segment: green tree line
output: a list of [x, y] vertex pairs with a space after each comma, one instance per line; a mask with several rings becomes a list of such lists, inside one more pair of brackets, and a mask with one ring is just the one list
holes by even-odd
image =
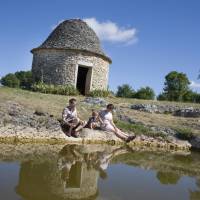
[[[165, 76], [163, 91], [156, 97], [154, 90], [148, 86], [142, 87], [136, 91], [128, 84], [124, 84], [117, 87], [117, 92], [111, 94], [118, 97], [131, 98], [144, 99], [151, 100], [156, 99], [162, 101], [162, 100], [171, 101], [189, 102], [193, 102], [200, 103], [200, 93], [195, 92], [191, 90], [189, 86], [190, 82], [186, 74], [176, 71], [172, 71]], [[14, 87], [31, 90], [38, 92], [58, 94], [68, 95], [73, 94], [79, 94], [75, 87], [70, 85], [62, 86], [49, 85], [41, 82], [37, 83], [33, 82], [32, 71], [20, 71], [15, 73], [10, 73], [2, 77], [0, 81], [2, 85], [10, 87]], [[91, 92], [91, 96], [95, 96], [99, 97], [101, 96], [106, 97], [111, 93], [110, 91], [96, 90]], [[198, 77], [200, 80], [200, 71]]]

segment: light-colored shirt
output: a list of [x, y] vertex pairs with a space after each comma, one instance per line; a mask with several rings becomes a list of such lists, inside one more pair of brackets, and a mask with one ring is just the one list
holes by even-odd
[[107, 112], [107, 110], [103, 110], [99, 112], [99, 114], [104, 124], [110, 124], [113, 119], [112, 113], [111, 112]]
[[65, 107], [62, 114], [62, 117], [65, 122], [68, 122], [72, 120], [77, 118], [77, 112], [76, 108], [72, 110], [68, 107]]

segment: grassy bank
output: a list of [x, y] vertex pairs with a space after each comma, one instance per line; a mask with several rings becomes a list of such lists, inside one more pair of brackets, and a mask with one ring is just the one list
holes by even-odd
[[[112, 103], [120, 109], [120, 114], [127, 116], [140, 122], [143, 122], [144, 125], [136, 125], [131, 124], [122, 122], [117, 119], [117, 125], [124, 130], [134, 132], [137, 134], [141, 134], [141, 133], [153, 135], [153, 133], [144, 126], [145, 125], [152, 125], [166, 127], [178, 130], [182, 133], [186, 135], [186, 138], [192, 134], [200, 134], [200, 118], [186, 118], [173, 116], [169, 114], [163, 114], [147, 113], [134, 110], [129, 108], [131, 104], [146, 103], [173, 105], [177, 105], [181, 107], [191, 107], [200, 108], [200, 104], [189, 103], [169, 102], [146, 100], [131, 99], [111, 97], [104, 98], [108, 103]], [[62, 111], [72, 96], [68, 96], [47, 94], [38, 93], [24, 90], [4, 87], [0, 87], [0, 103], [7, 101], [13, 101], [21, 104], [31, 109], [49, 113], [59, 119], [61, 116]], [[103, 109], [97, 106], [93, 107], [85, 104], [81, 101], [86, 97], [80, 95], [75, 97], [78, 101], [78, 105], [77, 107], [80, 118], [87, 120], [90, 115], [92, 108], [97, 109]]]

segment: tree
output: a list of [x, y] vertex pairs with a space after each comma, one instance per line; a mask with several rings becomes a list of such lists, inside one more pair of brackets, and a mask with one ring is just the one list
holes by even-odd
[[10, 73], [5, 76], [1, 78], [1, 84], [5, 86], [11, 87], [15, 88], [13, 87], [19, 87], [20, 83], [19, 79], [17, 78], [15, 74]]
[[30, 71], [18, 71], [20, 72], [16, 72], [15, 74], [18, 79], [19, 79], [20, 83], [20, 87], [24, 89], [30, 89], [32, 84], [33, 84], [32, 72]]
[[153, 89], [149, 87], [144, 87], [140, 88], [135, 94], [134, 97], [139, 99], [143, 99], [152, 100], [155, 98], [155, 93]]
[[184, 94], [183, 99], [183, 101], [186, 102], [195, 102], [196, 98], [195, 100], [195, 92], [191, 91], [193, 90], [189, 90]]
[[167, 99], [167, 98], [166, 94], [162, 93], [161, 93], [157, 96], [157, 100], [162, 101], [168, 100]]
[[121, 85], [123, 86], [118, 86], [118, 89], [116, 95], [118, 97], [132, 98], [134, 94], [135, 93], [133, 89], [130, 85], [126, 84]]
[[183, 96], [183, 100], [186, 102], [189, 102], [200, 103], [200, 94], [196, 92], [194, 92], [191, 90], [190, 90]]
[[173, 71], [171, 72], [165, 76], [165, 81], [164, 86], [165, 84], [164, 91], [165, 96], [166, 94], [167, 100], [174, 101], [181, 101], [183, 100], [183, 96], [188, 92], [189, 88], [190, 81], [189, 80], [186, 75], [187, 74], [176, 72], [177, 71]]

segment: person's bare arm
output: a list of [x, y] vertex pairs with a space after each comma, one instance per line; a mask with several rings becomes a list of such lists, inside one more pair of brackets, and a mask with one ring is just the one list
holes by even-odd
[[[65, 123], [66, 124], [71, 127], [72, 127], [72, 128], [76, 126], [76, 125], [77, 124], [73, 123], [73, 119], [69, 117], [68, 108], [66, 108], [68, 107], [64, 108], [62, 115], [62, 118]], [[77, 116], [77, 114], [75, 111], [75, 116]]]
[[114, 122], [113, 121], [112, 119], [111, 121], [110, 121], [116, 132], [117, 130], [118, 132], [118, 130]]
[[98, 119], [101, 124], [103, 124], [103, 121], [99, 114], [98, 115]]

